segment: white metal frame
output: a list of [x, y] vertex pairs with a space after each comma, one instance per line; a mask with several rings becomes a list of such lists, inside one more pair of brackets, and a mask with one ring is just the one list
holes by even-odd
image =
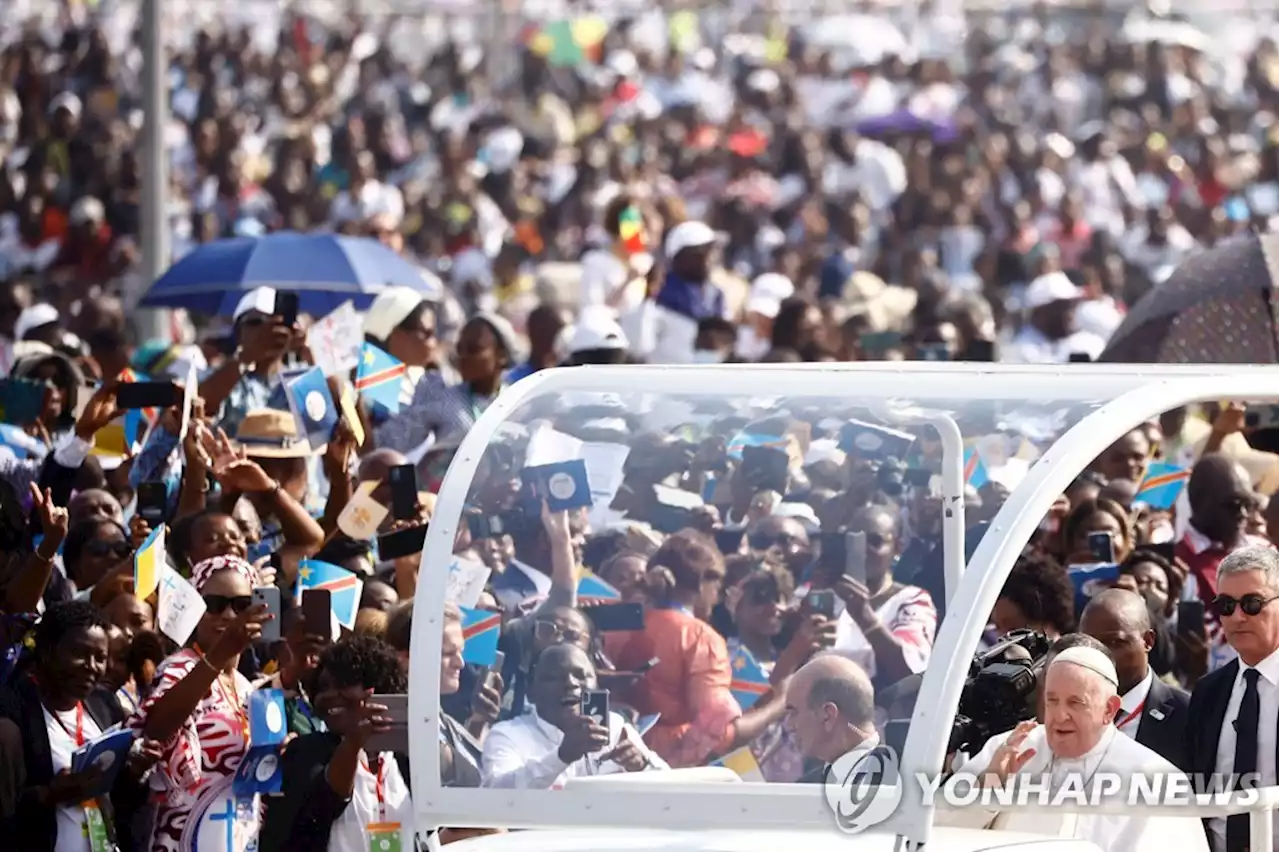
[[[1149, 367], [1072, 365], [1068, 368], [904, 364], [892, 368], [879, 364], [799, 368], [789, 365], [741, 367], [597, 367], [541, 372], [506, 391], [481, 417], [463, 441], [444, 480], [422, 558], [411, 648], [412, 659], [431, 663], [414, 668], [410, 682], [411, 731], [430, 732], [409, 739], [417, 829], [445, 825], [484, 827], [623, 827], [679, 829], [797, 830], [831, 827], [831, 816], [823, 797], [807, 785], [640, 785], [624, 797], [600, 788], [555, 792], [440, 788], [436, 730], [439, 723], [439, 665], [445, 577], [464, 503], [483, 453], [498, 428], [527, 398], [565, 391], [611, 392], [652, 390], [670, 394], [761, 395], [778, 378], [789, 396], [830, 396], [845, 388], [870, 404], [907, 396], [926, 401], [994, 398], [1035, 400], [1110, 399], [1067, 431], [1045, 452], [999, 512], [970, 563], [991, 566], [960, 586], [937, 637], [903, 757], [905, 771], [940, 767], [969, 661], [993, 604], [1025, 542], [1060, 494], [1081, 469], [1127, 430], [1170, 408], [1206, 399], [1276, 400], [1278, 376], [1272, 367]], [[933, 812], [904, 796], [903, 806], [876, 832], [897, 834], [914, 845], [930, 837]], [[988, 392], [998, 382], [999, 393]]]

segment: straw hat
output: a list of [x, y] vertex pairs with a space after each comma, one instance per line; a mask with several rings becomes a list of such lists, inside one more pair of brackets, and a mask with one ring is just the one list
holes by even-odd
[[305, 438], [298, 435], [295, 419], [292, 413], [275, 409], [259, 409], [247, 413], [240, 425], [235, 437], [236, 444], [244, 449], [249, 458], [279, 459], [304, 458], [325, 452], [326, 447], [322, 446], [313, 450]]

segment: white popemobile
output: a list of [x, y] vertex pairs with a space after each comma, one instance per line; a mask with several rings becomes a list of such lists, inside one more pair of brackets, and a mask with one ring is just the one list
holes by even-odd
[[[1097, 845], [1072, 837], [1061, 810], [1042, 813], [1043, 834], [947, 827], [921, 795], [877, 794], [869, 808], [848, 792], [798, 784], [744, 783], [728, 769], [710, 768], [573, 780], [559, 790], [464, 789], [442, 787], [438, 744], [441, 629], [449, 563], [465, 504], [482, 486], [495, 454], [487, 451], [519, 435], [571, 421], [581, 458], [585, 447], [627, 442], [642, 430], [680, 434], [726, 415], [755, 421], [781, 409], [837, 423], [851, 419], [902, 429], [930, 426], [937, 432], [928, 449], [939, 460], [947, 614], [938, 631], [901, 753], [903, 778], [941, 771], [969, 667], [997, 598], [1020, 552], [1057, 499], [1085, 466], [1129, 430], [1171, 408], [1202, 401], [1236, 400], [1274, 404], [1278, 398], [1276, 368], [1127, 366], [1012, 367], [932, 363], [683, 367], [588, 367], [546, 371], [517, 383], [486, 411], [461, 443], [444, 479], [423, 554], [413, 626], [409, 706], [415, 828], [423, 845], [435, 849], [438, 826], [529, 829], [459, 841], [459, 852], [622, 852], [626, 850], [765, 852], [802, 846], [809, 852], [830, 850], [1096, 852]], [[986, 450], [987, 474], [1011, 492], [965, 566], [965, 451], [992, 434], [1012, 436], [1031, 452]], [[1239, 795], [1226, 805], [1203, 798], [1176, 811], [1179, 818], [1250, 811], [1254, 852], [1275, 852], [1273, 838], [1280, 788], [1269, 788], [1252, 797]], [[621, 459], [608, 471], [608, 453], [588, 457], [596, 527], [614, 519], [608, 506], [621, 478]], [[848, 826], [851, 808], [861, 832], [839, 829], [833, 801]], [[572, 455], [574, 441], [561, 441], [560, 451]], [[1175, 852], [1142, 848], [1131, 852]]]

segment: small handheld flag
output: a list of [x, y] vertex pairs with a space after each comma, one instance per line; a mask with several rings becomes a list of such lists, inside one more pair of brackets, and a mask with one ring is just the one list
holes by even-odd
[[310, 589], [322, 589], [329, 590], [332, 610], [339, 623], [348, 629], [353, 629], [362, 593], [363, 583], [357, 575], [338, 566], [318, 560], [307, 559], [300, 562], [295, 590], [295, 603], [300, 605], [303, 591]]
[[618, 233], [624, 249], [629, 254], [637, 254], [647, 250], [647, 242], [643, 218], [638, 208], [633, 205], [629, 205], [620, 212], [618, 220]]
[[726, 452], [729, 457], [741, 461], [745, 447], [764, 447], [773, 449], [786, 450], [789, 445], [789, 438], [781, 436], [752, 434], [743, 432], [736, 435], [727, 443]]
[[730, 688], [733, 696], [744, 712], [754, 705], [758, 700], [770, 690], [770, 679], [752, 653], [744, 647], [738, 645], [731, 656], [731, 683]]
[[134, 559], [134, 581], [136, 597], [141, 600], [149, 598], [157, 589], [165, 563], [165, 528], [163, 525], [153, 530], [136, 553]]
[[249, 695], [250, 741], [253, 746], [274, 746], [283, 743], [287, 732], [284, 694], [282, 690], [269, 688], [256, 690]]
[[370, 480], [360, 484], [350, 500], [344, 508], [337, 521], [338, 529], [352, 539], [359, 541], [368, 541], [375, 537], [381, 524], [389, 513], [388, 508], [379, 503], [370, 495], [381, 484], [379, 480]]
[[1166, 462], [1154, 461], [1149, 464], [1146, 474], [1134, 498], [1135, 502], [1141, 502], [1154, 509], [1169, 510], [1173, 508], [1189, 478], [1191, 472], [1185, 467]]
[[496, 658], [502, 618], [500, 613], [459, 607], [462, 617], [463, 635], [464, 639], [463, 658], [466, 663], [483, 666], [491, 666]]
[[384, 409], [390, 414], [399, 413], [401, 386], [406, 370], [405, 364], [374, 345], [365, 342], [361, 350], [356, 372], [355, 385], [356, 391], [370, 402]]
[[976, 448], [971, 448], [965, 450], [964, 461], [965, 482], [978, 490], [990, 481], [986, 466]]
[[286, 386], [287, 400], [296, 421], [299, 435], [304, 435], [313, 449], [318, 449], [326, 444], [332, 435], [338, 419], [338, 412], [322, 369], [316, 367], [289, 381]]
[[594, 604], [618, 602], [622, 600], [621, 593], [609, 584], [594, 574], [586, 571], [579, 581], [577, 588], [577, 597], [580, 604]]
[[748, 746], [744, 746], [725, 755], [710, 765], [724, 767], [733, 771], [745, 782], [764, 783], [765, 779], [758, 762]]

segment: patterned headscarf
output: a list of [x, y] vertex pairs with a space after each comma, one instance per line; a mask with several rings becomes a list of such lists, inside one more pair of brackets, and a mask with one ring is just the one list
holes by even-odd
[[195, 565], [192, 570], [191, 581], [198, 592], [202, 592], [204, 587], [210, 578], [221, 571], [233, 571], [241, 575], [253, 585], [255, 581], [257, 571], [250, 563], [234, 555], [211, 557]]

